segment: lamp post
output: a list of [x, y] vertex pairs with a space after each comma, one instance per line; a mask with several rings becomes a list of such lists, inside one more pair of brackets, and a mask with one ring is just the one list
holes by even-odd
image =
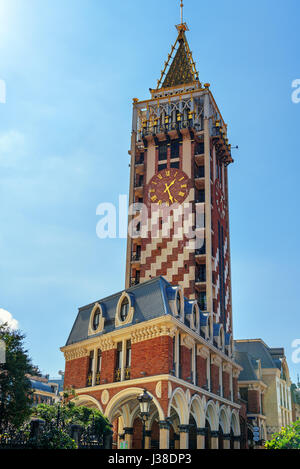
[[142, 449], [145, 449], [145, 425], [147, 420], [148, 420], [150, 412], [150, 406], [153, 399], [153, 397], [148, 394], [146, 390], [144, 388], [144, 392], [137, 398], [139, 402], [140, 408], [140, 414], [142, 418], [143, 426], [143, 434], [142, 445]]

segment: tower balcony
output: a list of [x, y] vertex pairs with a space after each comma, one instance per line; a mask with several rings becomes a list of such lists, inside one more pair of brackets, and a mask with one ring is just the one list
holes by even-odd
[[139, 198], [143, 197], [144, 181], [144, 177], [140, 175], [137, 175], [139, 176], [135, 178], [134, 185], [134, 192], [135, 196]]
[[131, 266], [134, 268], [138, 268], [138, 269], [140, 268], [141, 260], [141, 254], [139, 254], [133, 253], [131, 257]]
[[143, 175], [145, 170], [144, 157], [140, 157], [142, 156], [138, 157], [137, 157], [135, 161], [135, 171], [136, 175]]

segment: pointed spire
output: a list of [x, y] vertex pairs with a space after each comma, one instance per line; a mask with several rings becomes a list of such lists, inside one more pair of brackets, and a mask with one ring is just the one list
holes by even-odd
[[183, 3], [182, 0], [180, 5], [181, 11], [181, 23], [176, 26], [178, 33], [178, 35], [174, 45], [172, 46], [171, 53], [169, 54], [163, 70], [162, 70], [160, 79], [158, 80], [157, 89], [173, 87], [195, 82], [199, 83], [199, 77], [186, 37], [185, 32], [188, 31], [188, 27], [186, 23], [183, 23]]

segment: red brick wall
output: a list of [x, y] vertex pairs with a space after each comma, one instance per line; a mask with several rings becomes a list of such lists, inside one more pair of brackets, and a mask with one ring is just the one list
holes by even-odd
[[111, 383], [114, 382], [114, 375], [116, 363], [116, 353], [117, 353], [116, 349], [110, 349], [112, 350], [103, 351], [102, 354], [101, 375], [101, 385], [106, 380], [107, 383]]
[[64, 387], [65, 389], [74, 386], [75, 388], [79, 388], [86, 387], [87, 377], [89, 362], [89, 357], [82, 357], [74, 360], [66, 361], [65, 368]]
[[131, 368], [131, 379], [142, 378], [141, 372], [145, 372], [147, 376], [150, 376], [162, 374], [169, 374], [169, 372], [173, 366], [173, 347], [172, 338], [167, 336], [160, 337], [140, 342], [132, 345]]
[[181, 373], [181, 377], [183, 380], [187, 380], [191, 375], [191, 358], [192, 350], [191, 350], [186, 347], [182, 345], [181, 344], [180, 351], [180, 359]]
[[259, 391], [252, 390], [248, 390], [248, 412], [251, 413], [260, 413], [260, 406], [259, 395]]
[[197, 356], [196, 361], [197, 374], [198, 382], [198, 386], [201, 387], [205, 386], [207, 383], [207, 360], [204, 358], [200, 356]]
[[237, 402], [238, 398], [238, 382], [237, 378], [233, 378], [233, 393], [234, 401]]
[[215, 394], [217, 394], [218, 393], [220, 384], [219, 383], [219, 367], [213, 364], [211, 366], [211, 391]]
[[230, 400], [230, 377], [228, 373], [227, 372], [223, 372], [223, 397]]

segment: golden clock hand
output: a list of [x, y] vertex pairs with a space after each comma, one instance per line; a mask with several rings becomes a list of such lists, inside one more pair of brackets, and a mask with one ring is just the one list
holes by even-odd
[[174, 179], [170, 184], [168, 187], [166, 183], [165, 182], [166, 189], [165, 189], [164, 193], [168, 191], [169, 191], [170, 187], [176, 182], [176, 179]]
[[169, 198], [172, 204], [173, 204], [173, 200], [174, 200], [172, 195], [171, 194], [169, 188], [167, 191], [169, 195]]

